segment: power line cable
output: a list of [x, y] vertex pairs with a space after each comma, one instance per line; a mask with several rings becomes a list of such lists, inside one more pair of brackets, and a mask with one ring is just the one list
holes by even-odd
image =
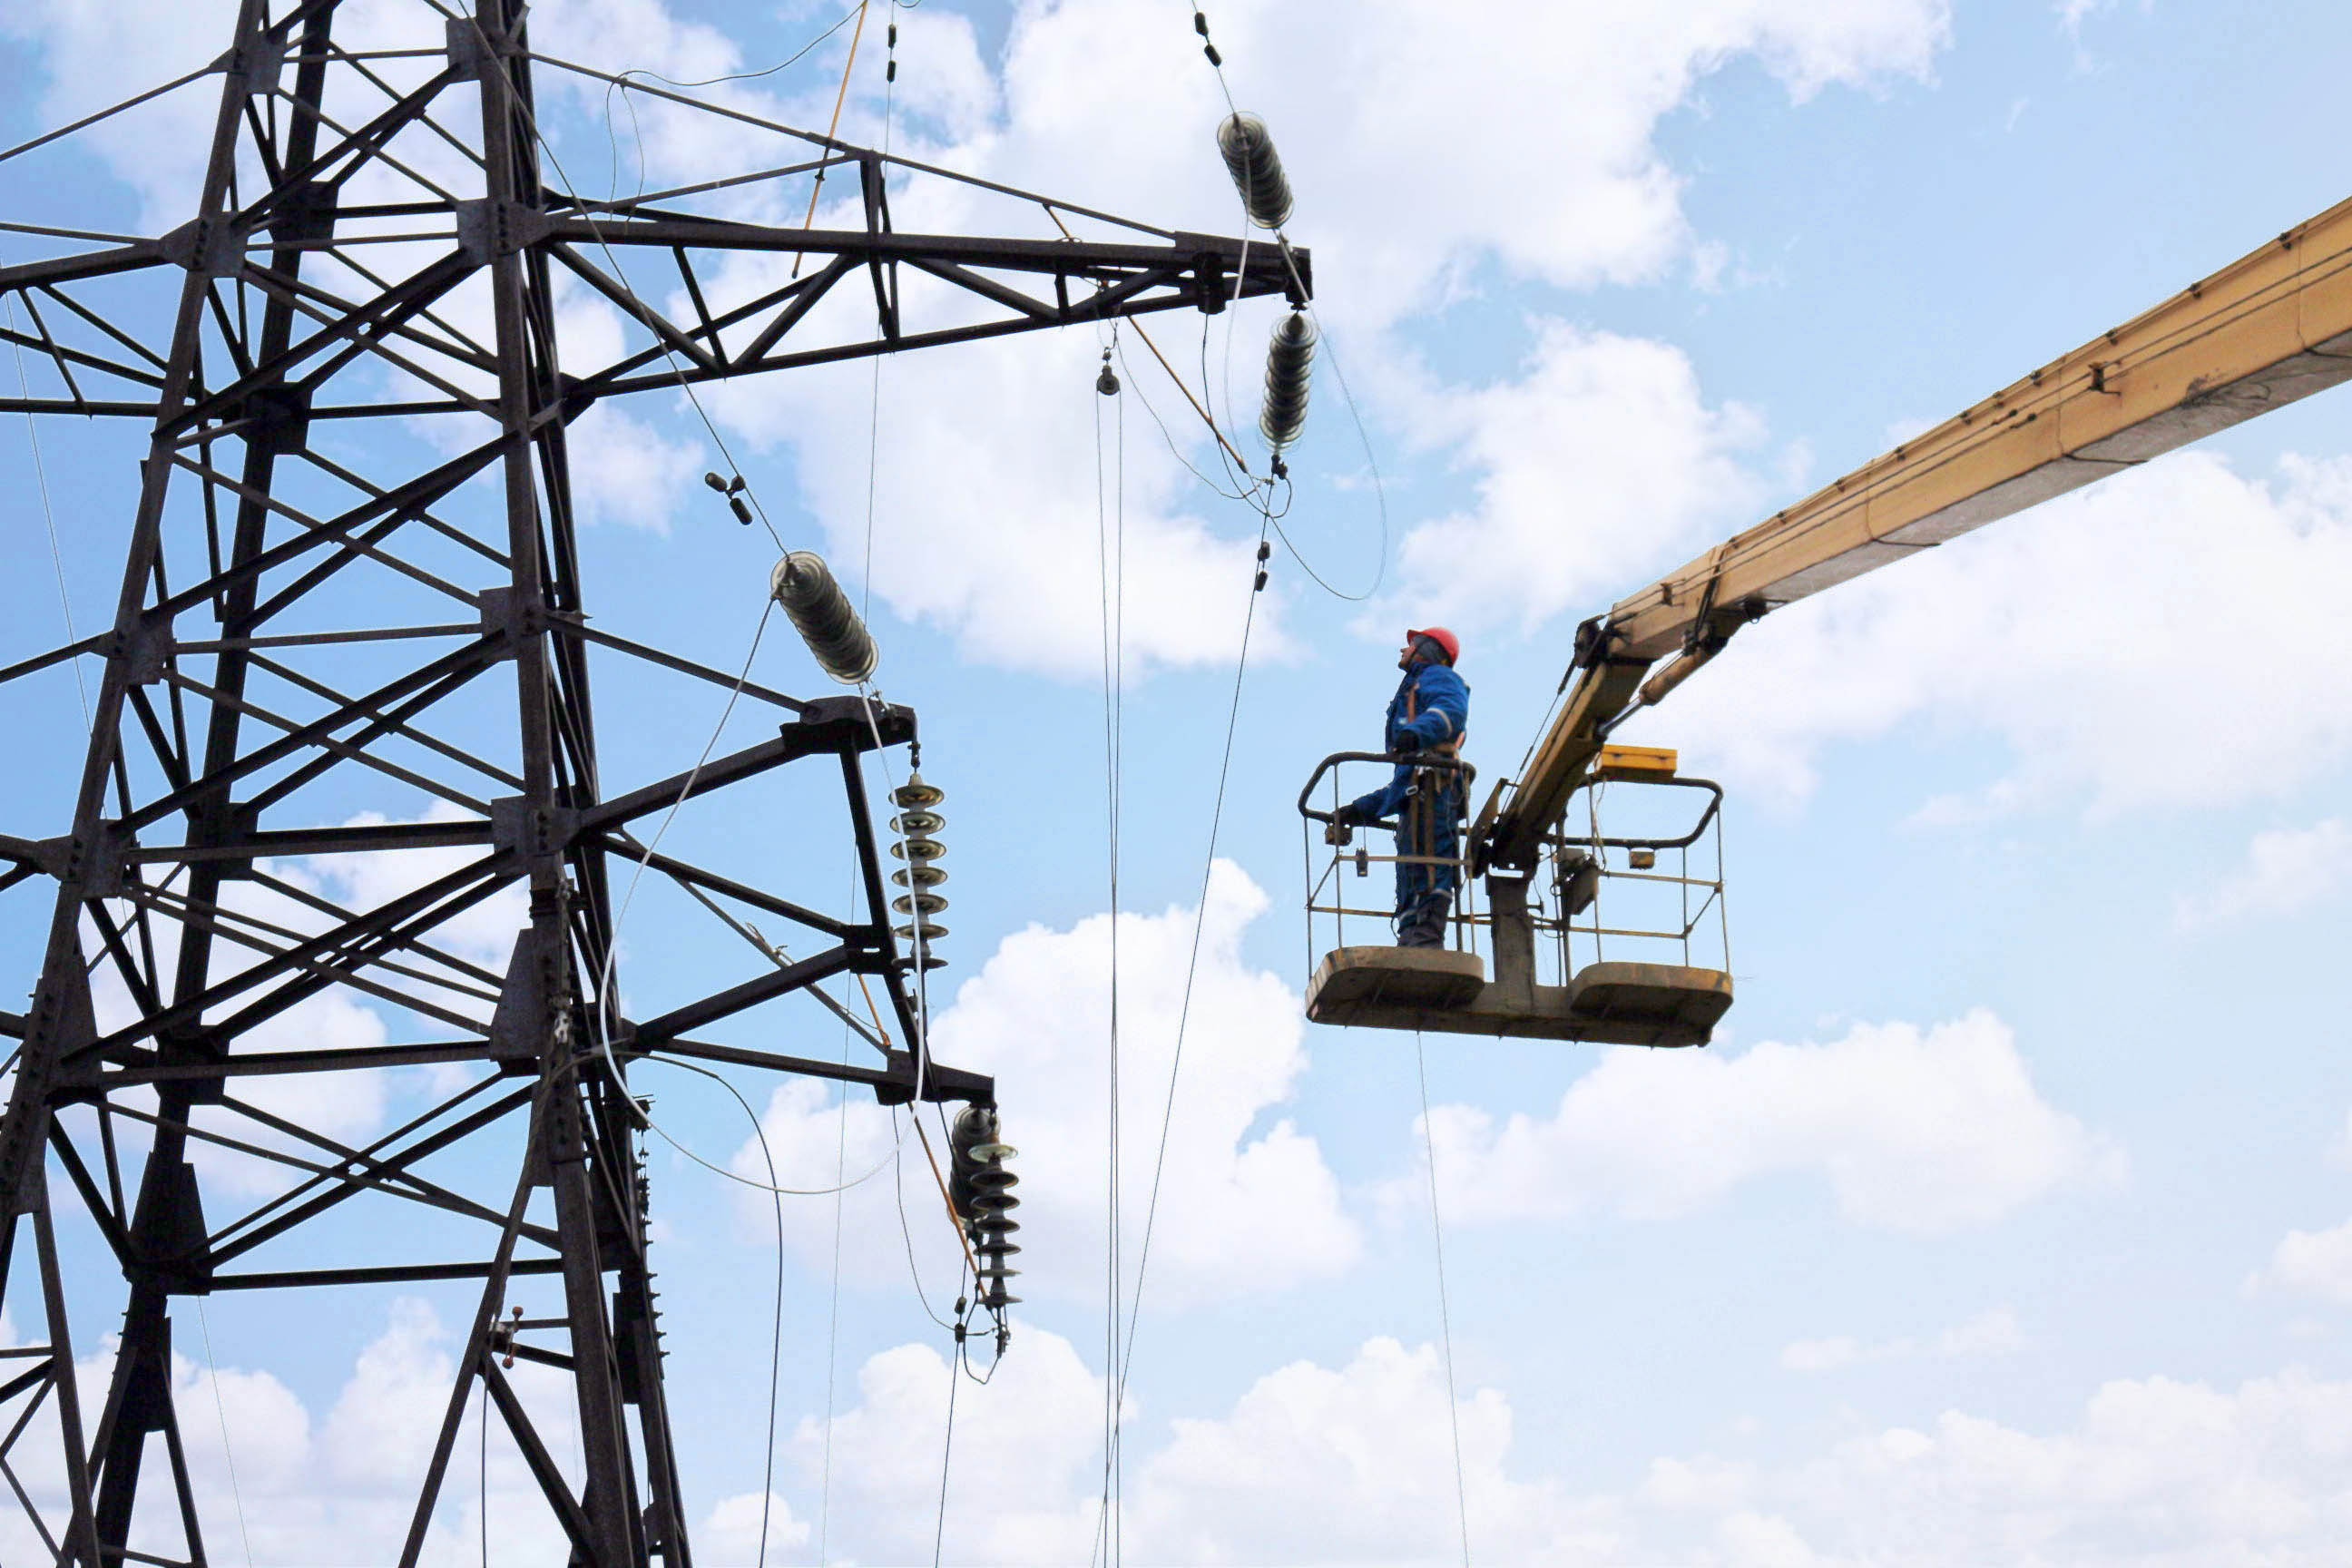
[[[640, 301], [636, 319], [651, 336], [671, 369], [677, 389], [683, 393], [730, 469], [736, 477], [742, 477], [730, 447], [697, 395], [677, 354]], [[501, 73], [494, 73], [509, 107], [520, 115], [530, 136], [577, 202], [575, 183], [571, 180], [552, 145], [540, 127], [534, 110], [514, 91], [512, 83]], [[620, 284], [635, 300], [636, 290], [593, 212], [583, 203], [577, 210]], [[487, 53], [497, 58], [497, 47], [474, 15], [452, 10], [439, 0], [425, 0], [425, 4], [452, 22], [470, 27]], [[786, 548], [758, 495], [747, 482], [743, 493], [779, 551]]]
[[1463, 1567], [1470, 1568], [1471, 1558], [1454, 1356], [1433, 1142], [1422, 1033], [1414, 1030], [1415, 1058], [1422, 1108], [1422, 1120], [1430, 1195], [1430, 1210], [1441, 1322], [1441, 1334], [1446, 1385], [1446, 1404], [1451, 1436]]
[[758, 1568], [765, 1568], [773, 1496], [773, 1472], [785, 1280], [785, 1242], [782, 1190], [776, 1184], [776, 1169], [761, 1120], [732, 1081], [717, 1072], [688, 1062], [670, 1062], [717, 1082], [733, 1097], [751, 1122], [767, 1169], [774, 1217], [776, 1265], [761, 1496], [762, 1500], [758, 1550]]
[[217, 1365], [214, 1352], [204, 1300], [198, 1295], [195, 1301], [205, 1353], [207, 1371], [211, 1383], [223, 1443], [226, 1466], [247, 1568], [253, 1568], [253, 1552], [236, 1468]]
[[[1139, 1241], [1137, 1277], [1128, 1312], [1126, 1339], [1116, 1372], [1118, 1406], [1114, 1432], [1114, 1449], [1124, 1444], [1117, 1425], [1123, 1420], [1125, 1399], [1139, 1325], [1150, 1254], [1172, 1124], [1172, 1117], [1217, 847], [1258, 595], [1254, 576], [1241, 638], [1209, 833], [1207, 852], [1190, 951], [1143, 1231]], [[1262, 527], [1258, 541], [1263, 547], [1266, 532]]]
[[[68, 644], [78, 641], [62, 561], [62, 555], [35, 416], [30, 407], [29, 385], [22, 342], [13, 343], [21, 396], [27, 402], [25, 418], [37, 486], [41, 503]], [[95, 726], [79, 658], [70, 660], [86, 731]], [[6, 318], [12, 339], [16, 331], [14, 293], [6, 297]]]

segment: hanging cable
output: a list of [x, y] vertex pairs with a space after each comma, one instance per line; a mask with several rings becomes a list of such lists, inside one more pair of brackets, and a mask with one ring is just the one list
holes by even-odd
[[[860, 0], [856, 16], [856, 25], [825, 138], [829, 152], [835, 142], [847, 89], [862, 37], [863, 26], [868, 6], [867, 0]], [[812, 228], [826, 173], [827, 160], [821, 159], [815, 174], [803, 226], [804, 232]], [[804, 253], [795, 253], [790, 278], [798, 278]]]
[[[1098, 586], [1100, 591], [1109, 910], [1108, 1036], [1107, 1102], [1106, 1302], [1104, 1448], [1101, 1517], [1109, 1521], [1120, 1508], [1115, 1381], [1108, 1373], [1117, 1363], [1120, 1341], [1122, 1268], [1119, 941], [1121, 816], [1123, 742], [1124, 421], [1119, 382], [1110, 368], [1118, 333], [1113, 326], [1114, 345], [1104, 349], [1094, 406], [1097, 470]], [[1111, 399], [1117, 421], [1116, 545], [1105, 490], [1107, 482], [1102, 399]]]
[[[29, 385], [22, 342], [13, 343], [21, 396], [27, 402], [25, 418], [37, 491], [41, 503], [68, 645], [79, 640], [75, 629], [50, 493], [34, 413], [29, 406]], [[70, 660], [87, 731], [95, 726], [79, 658]], [[6, 296], [6, 321], [13, 339], [16, 332], [14, 293]]]
[[194, 1298], [205, 1354], [207, 1371], [212, 1385], [223, 1442], [225, 1461], [247, 1566], [253, 1568], [254, 1558], [229, 1435], [229, 1428], [203, 1296]]
[[757, 1567], [765, 1568], [773, 1493], [773, 1471], [785, 1278], [785, 1242], [783, 1211], [772, 1151], [761, 1118], [735, 1085], [721, 1074], [694, 1064], [673, 1060], [668, 1063], [718, 1082], [735, 1100], [751, 1122], [767, 1170], [774, 1218], [776, 1264], [765, 1443], [762, 1470], [762, 1498]]
[[[640, 303], [637, 320], [652, 337], [670, 369], [678, 390], [682, 392], [730, 470], [738, 479], [741, 477], [730, 448], [695, 392], [675, 351], [651, 318], [649, 310]], [[512, 82], [501, 73], [495, 73], [508, 107], [520, 116], [534, 144], [543, 153], [568, 191], [577, 189], [551, 142], [540, 128], [534, 110], [514, 90]], [[593, 212], [583, 203], [577, 211], [621, 286], [634, 300], [637, 295], [625, 268]], [[426, 0], [426, 4], [452, 23], [462, 23], [470, 28], [488, 58], [499, 58], [499, 52], [474, 14], [451, 10], [439, 0]], [[787, 548], [755, 492], [747, 490], [748, 499], [761, 523], [780, 551]]]
[[1441, 1332], [1463, 1565], [1470, 1568], [1471, 1558], [1454, 1368], [1434, 1153], [1433, 1130], [1432, 1126], [1422, 1033], [1414, 1030], [1415, 1058], [1422, 1109], [1422, 1121], [1430, 1193], [1430, 1210], [1441, 1322]]
[[[1202, 935], [1242, 695], [1261, 580], [1254, 579], [1244, 624], [1212, 815], [1205, 863], [1177, 1023], [1176, 1033], [1143, 1229], [1139, 1247], [1137, 1277], [1127, 1313], [1126, 1335], [1116, 1373], [1114, 1426], [1114, 1468], [1123, 1444], [1123, 1414], [1161, 1186]], [[1262, 550], [1266, 542], [1263, 528], [1258, 541]]]
[[958, 1388], [961, 1381], [956, 1363], [961, 1353], [964, 1336], [963, 1302], [960, 1298], [958, 1318], [955, 1327], [955, 1343], [948, 1368], [950, 1387], [943, 1440], [939, 1503], [935, 1532], [933, 1568], [940, 1568]]

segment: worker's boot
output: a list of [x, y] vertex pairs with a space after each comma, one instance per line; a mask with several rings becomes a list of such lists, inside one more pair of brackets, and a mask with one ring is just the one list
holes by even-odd
[[1398, 922], [1398, 946], [1409, 948], [1440, 948], [1444, 946], [1450, 904], [1450, 894], [1440, 892], [1426, 896], [1413, 906]]

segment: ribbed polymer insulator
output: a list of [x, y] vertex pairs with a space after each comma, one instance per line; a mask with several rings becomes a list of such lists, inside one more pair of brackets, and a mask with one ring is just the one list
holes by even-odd
[[1229, 116], [1220, 126], [1217, 135], [1219, 149], [1252, 219], [1265, 228], [1279, 229], [1294, 211], [1291, 188], [1265, 122], [1254, 114], [1237, 112]]
[[1276, 324], [1270, 338], [1265, 381], [1265, 398], [1260, 423], [1261, 435], [1269, 447], [1278, 451], [1296, 442], [1301, 433], [1307, 410], [1311, 367], [1318, 339], [1316, 325], [1301, 312], [1295, 310]]
[[891, 842], [888, 847], [890, 853], [896, 858], [918, 863], [934, 860], [946, 853], [945, 847], [936, 840], [926, 837], [908, 837]]
[[819, 666], [833, 680], [853, 686], [870, 678], [879, 659], [876, 644], [851, 603], [823, 560], [812, 552], [792, 551], [778, 563], [772, 574], [772, 592], [806, 643]]
[[945, 825], [944, 817], [934, 812], [919, 809], [906, 811], [892, 818], [890, 824], [893, 830], [903, 834], [927, 836], [936, 835]]
[[891, 873], [890, 879], [896, 885], [919, 889], [934, 887], [948, 879], [949, 874], [943, 868], [932, 864], [903, 868]]
[[927, 916], [940, 912], [949, 907], [949, 900], [942, 896], [928, 893], [913, 893], [894, 898], [891, 904], [892, 909], [898, 913], [910, 915], [919, 914]]

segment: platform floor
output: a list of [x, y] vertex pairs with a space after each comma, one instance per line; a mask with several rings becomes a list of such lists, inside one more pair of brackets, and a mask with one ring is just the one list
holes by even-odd
[[1319, 966], [1307, 989], [1308, 1018], [1325, 1024], [1658, 1047], [1703, 1046], [1732, 1002], [1731, 976], [1720, 971], [1656, 963], [1602, 962], [1580, 969], [1566, 986], [1534, 986], [1528, 996], [1513, 997], [1486, 978], [1484, 962], [1474, 954], [1447, 950], [1365, 946], [1337, 949]]

